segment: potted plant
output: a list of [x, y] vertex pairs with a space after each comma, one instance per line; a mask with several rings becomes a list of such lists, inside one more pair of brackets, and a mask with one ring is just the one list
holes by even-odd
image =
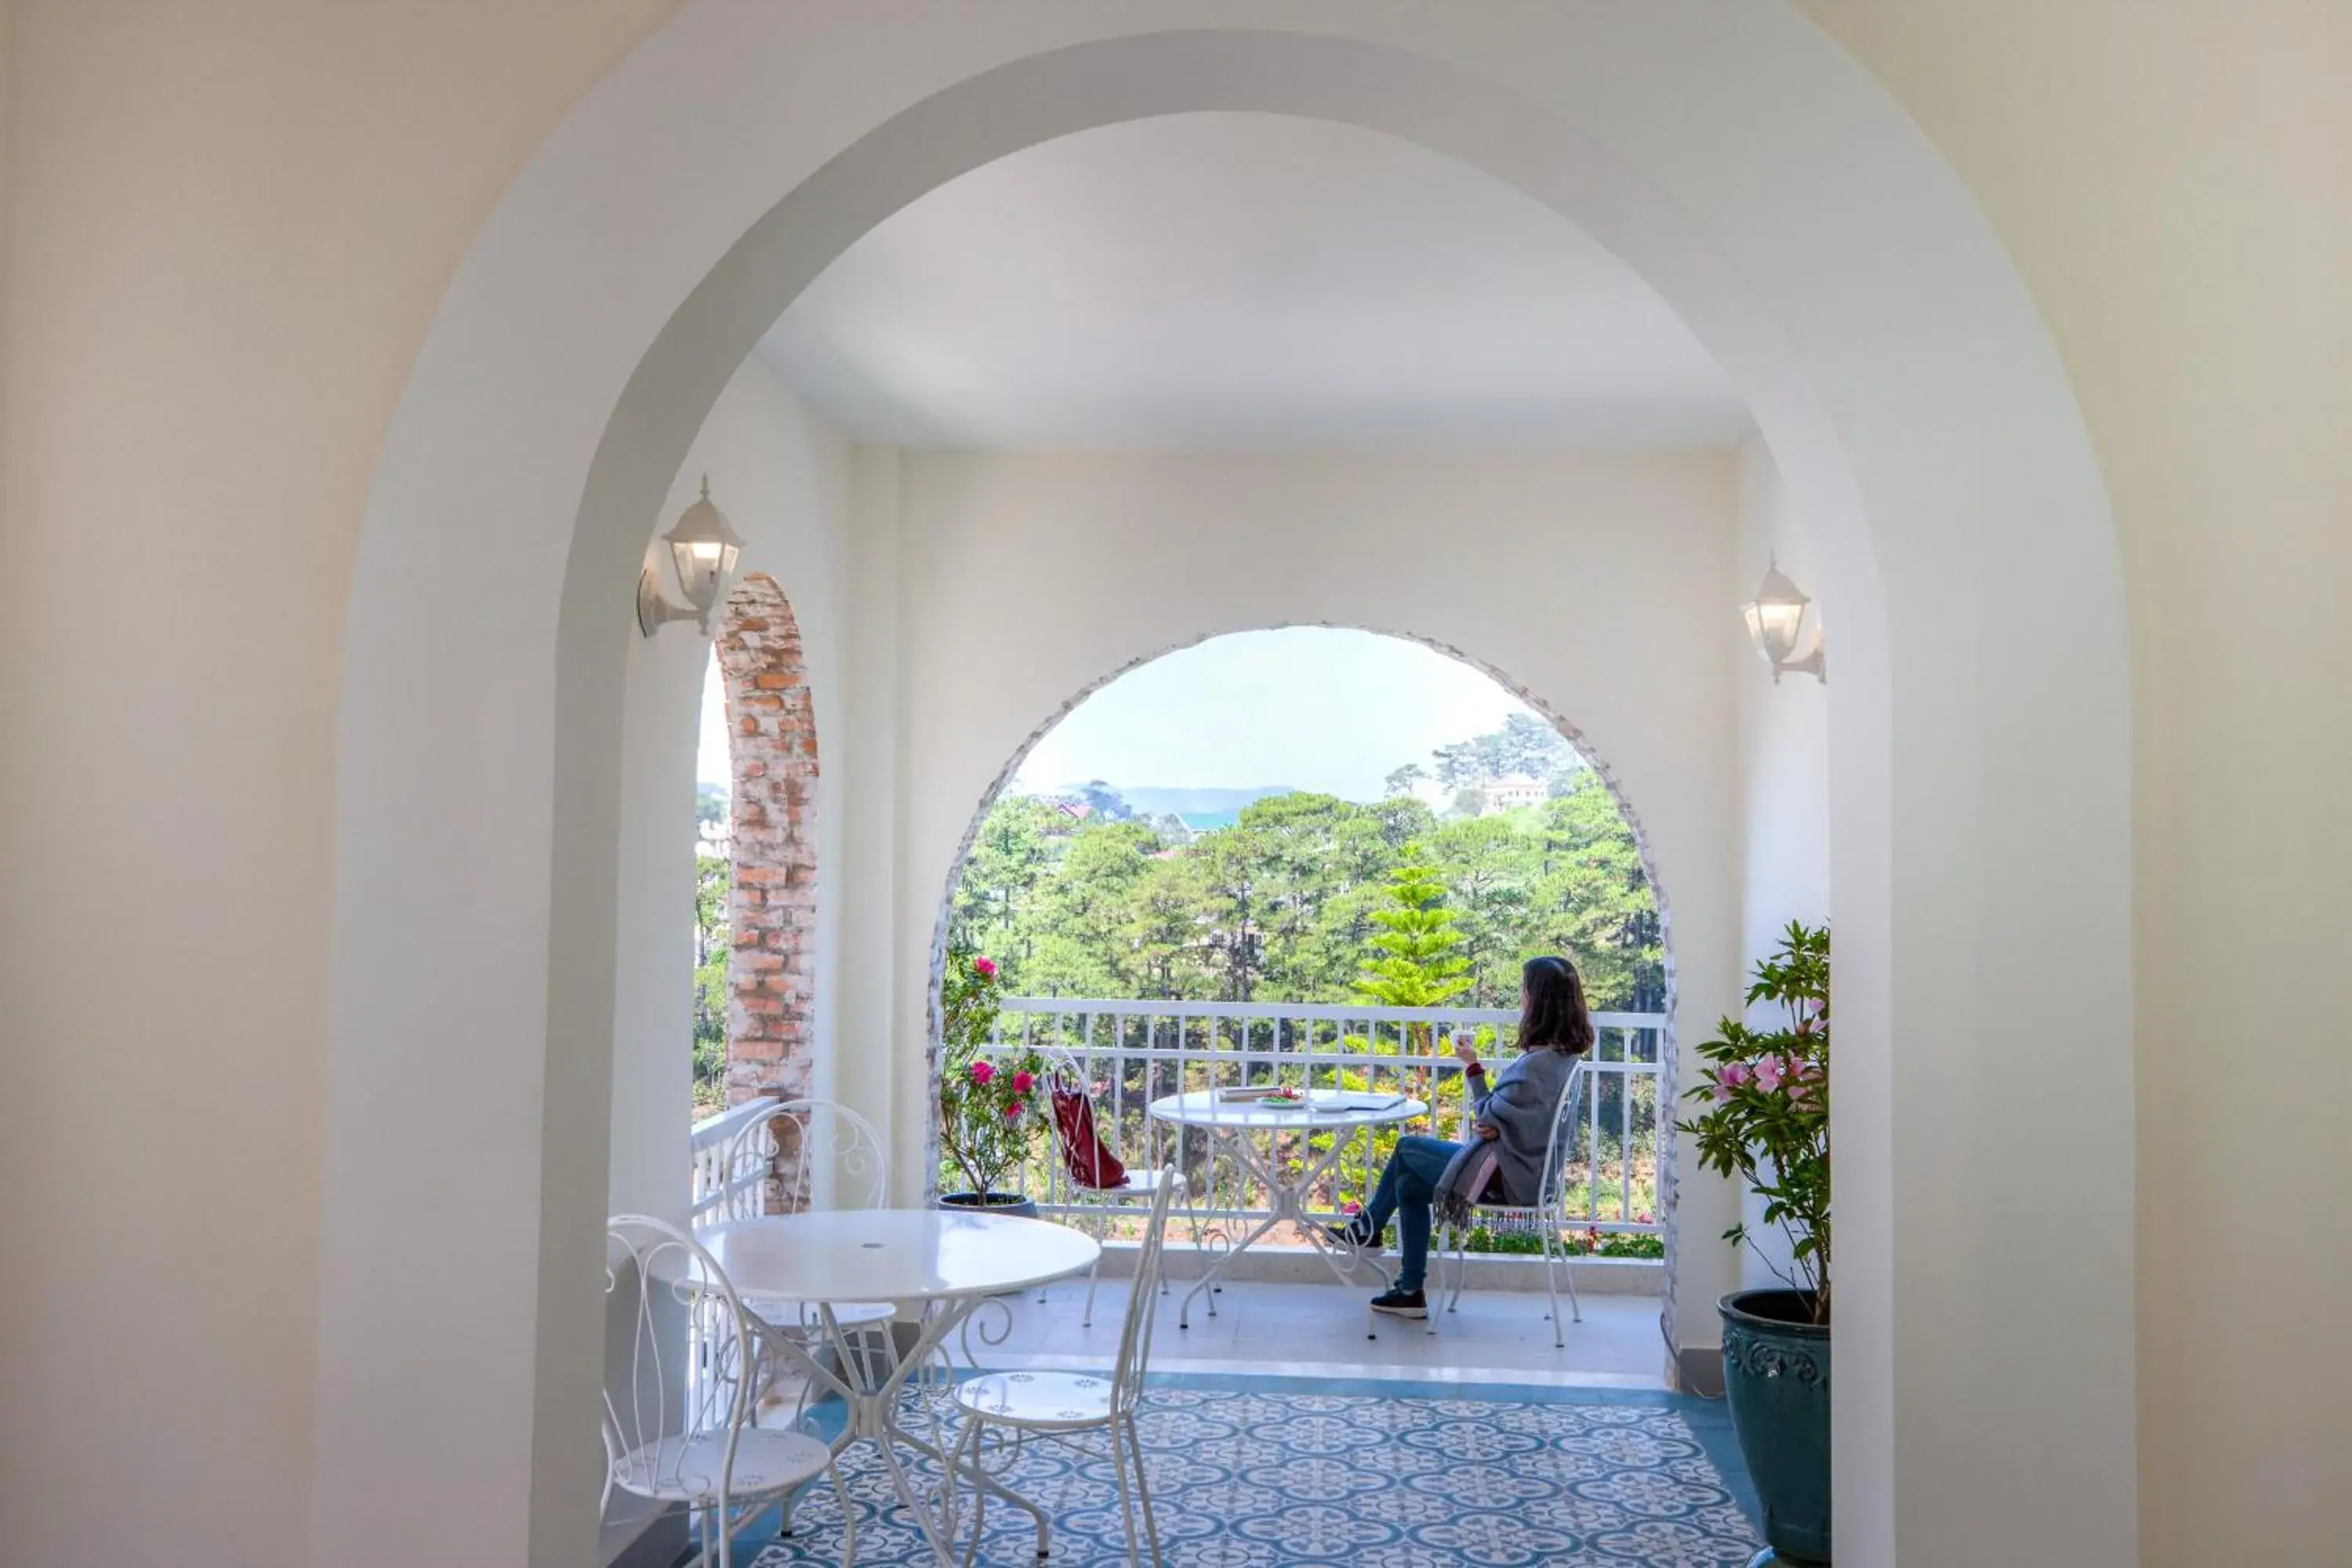
[[[1777, 1228], [1789, 1242], [1786, 1268], [1755, 1248], [1782, 1285], [1732, 1292], [1720, 1300], [1725, 1384], [1738, 1439], [1763, 1510], [1767, 1550], [1756, 1563], [1827, 1564], [1831, 1559], [1831, 1171], [1829, 1139], [1830, 932], [1792, 921], [1771, 956], [1758, 963], [1747, 1002], [1777, 1004], [1780, 1026], [1756, 1030], [1730, 1018], [1718, 1022], [1719, 1037], [1699, 1046], [1706, 1081], [1687, 1093], [1709, 1108], [1676, 1129], [1695, 1140], [1702, 1167], [1739, 1180], [1763, 1200], [1762, 1223]], [[1745, 1223], [1726, 1232], [1727, 1241], [1757, 1247]]]
[[959, 947], [950, 952], [942, 982], [942, 1060], [940, 1092], [941, 1146], [965, 1186], [940, 1195], [940, 1206], [1034, 1217], [1036, 1205], [1017, 1187], [1042, 1116], [1043, 1062], [1034, 1051], [1009, 1056], [983, 1053], [994, 1034], [1002, 986], [998, 966], [986, 957]]

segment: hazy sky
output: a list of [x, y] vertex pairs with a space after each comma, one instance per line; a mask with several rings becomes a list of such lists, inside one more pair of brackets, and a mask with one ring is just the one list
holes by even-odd
[[[1161, 658], [1115, 680], [1090, 697], [1041, 741], [1024, 763], [1017, 787], [1040, 791], [1096, 778], [1128, 786], [1293, 786], [1363, 801], [1380, 798], [1384, 774], [1406, 762], [1426, 762], [1430, 749], [1497, 728], [1524, 706], [1486, 675], [1416, 643], [1360, 631], [1306, 627], [1229, 635]], [[721, 783], [729, 776], [720, 689], [715, 679], [705, 685], [698, 778]]]

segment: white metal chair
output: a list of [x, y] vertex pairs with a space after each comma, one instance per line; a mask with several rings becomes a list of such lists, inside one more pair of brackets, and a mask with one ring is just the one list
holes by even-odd
[[[815, 1208], [877, 1209], [888, 1206], [887, 1170], [885, 1148], [874, 1127], [856, 1112], [835, 1101], [803, 1099], [779, 1102], [772, 1114], [749, 1124], [737, 1133], [726, 1151], [724, 1199], [709, 1216], [715, 1223]], [[806, 1343], [823, 1336], [816, 1302], [756, 1293], [745, 1294], [742, 1304], [765, 1331]], [[889, 1327], [897, 1312], [888, 1302], [833, 1302], [833, 1316], [863, 1355], [890, 1356]]]
[[[1586, 1064], [1580, 1057], [1573, 1065], [1554, 1111], [1537, 1202], [1533, 1205], [1474, 1205], [1475, 1214], [1513, 1227], [1535, 1230], [1542, 1247], [1556, 1347], [1564, 1346], [1564, 1332], [1559, 1312], [1559, 1273], [1564, 1268], [1572, 1321], [1581, 1322], [1572, 1263], [1565, 1242], [1567, 1175], [1578, 1112], [1585, 1093]], [[1463, 1228], [1446, 1226], [1437, 1241], [1441, 1264], [1449, 1242], [1454, 1257], [1454, 1279], [1444, 1310], [1455, 1311], [1466, 1273], [1466, 1235]], [[1465, 1097], [1463, 1138], [1473, 1138], [1475, 1115]]]
[[[1062, 1177], [1087, 1215], [1080, 1226], [1099, 1244], [1108, 1236], [1111, 1215], [1119, 1208], [1155, 1205], [1162, 1186], [1176, 1176], [1173, 1165], [1154, 1171], [1121, 1163], [1125, 1169], [1125, 1180], [1119, 1186], [1094, 1186], [1082, 1179], [1067, 1149], [1057, 1120], [1052, 1132], [1061, 1159]], [[1083, 1060], [1067, 1052], [1050, 1048], [1042, 1052], [1052, 1088], [1066, 1081], [1087, 1098], [1093, 1107], [1096, 1133], [1114, 1158], [1120, 1157], [1115, 1114], [1108, 1127], [1098, 1104], [1095, 1104], [1091, 1080]], [[1082, 1326], [1090, 1327], [1102, 1262], [1098, 1256], [1087, 1277], [1087, 1291], [1081, 1317]], [[1202, 1240], [1202, 1226], [1196, 1209], [1192, 1218], [1194, 1246]]]
[[[985, 1373], [961, 1383], [954, 1392], [961, 1422], [950, 1476], [984, 1464], [983, 1438], [991, 1426], [1008, 1428], [1015, 1444], [1031, 1436], [1079, 1447], [1089, 1433], [1104, 1433], [1118, 1487], [1131, 1568], [1162, 1563], [1136, 1419], [1149, 1363], [1168, 1211], [1185, 1184], [1171, 1163], [1156, 1173], [1151, 1205], [1115, 1361], [1110, 1374], [1049, 1371], [1020, 1371]], [[987, 1488], [979, 1486], [965, 1566], [971, 1568], [983, 1530]], [[1139, 1503], [1150, 1556], [1139, 1560], [1136, 1513]]]
[[845, 1524], [842, 1563], [847, 1568], [856, 1550], [856, 1516], [826, 1443], [796, 1430], [761, 1428], [751, 1424], [758, 1395], [753, 1321], [715, 1259], [686, 1233], [649, 1215], [619, 1215], [608, 1220], [607, 1296], [635, 1290], [627, 1385], [604, 1392], [605, 1503], [616, 1489], [659, 1503], [683, 1506], [697, 1517], [699, 1550], [693, 1563], [732, 1568], [732, 1535], [749, 1518], [823, 1474], [829, 1478], [841, 1502]]

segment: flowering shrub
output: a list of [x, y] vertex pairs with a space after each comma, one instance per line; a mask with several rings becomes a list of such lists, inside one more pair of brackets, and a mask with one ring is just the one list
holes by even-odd
[[[1643, 1232], [1603, 1232], [1596, 1226], [1580, 1232], [1570, 1229], [1560, 1237], [1568, 1255], [1616, 1258], [1656, 1259], [1664, 1258], [1664, 1238]], [[1468, 1231], [1464, 1242], [1465, 1252], [1496, 1255], [1539, 1255], [1543, 1249], [1539, 1234], [1534, 1231], [1509, 1229], [1492, 1230], [1483, 1226]]]
[[1026, 1161], [1034, 1135], [1045, 1118], [1042, 1059], [1034, 1052], [1011, 1058], [981, 1055], [993, 1036], [1002, 983], [996, 963], [984, 956], [959, 948], [950, 951], [942, 984], [942, 1060], [940, 1096], [941, 1142], [945, 1153], [971, 1191], [980, 1194], [1003, 1194]]
[[[1771, 1001], [1783, 1009], [1784, 1027], [1756, 1031], [1731, 1018], [1719, 1020], [1719, 1037], [1696, 1047], [1711, 1067], [1686, 1097], [1709, 1108], [1676, 1130], [1695, 1139], [1702, 1167], [1740, 1179], [1764, 1200], [1763, 1222], [1779, 1226], [1789, 1239], [1793, 1274], [1775, 1269], [1786, 1284], [1811, 1296], [1814, 1322], [1830, 1321], [1832, 1233], [1829, 1131], [1829, 931], [1792, 922], [1772, 955], [1758, 963], [1747, 1001]], [[1753, 1246], [1746, 1224], [1725, 1232], [1726, 1240]]]

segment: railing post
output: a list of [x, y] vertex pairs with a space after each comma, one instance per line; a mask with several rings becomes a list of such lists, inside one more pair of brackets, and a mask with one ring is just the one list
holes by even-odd
[[[1449, 1054], [1452, 1030], [1465, 1026], [1486, 1034], [1490, 1065], [1509, 1055], [1517, 1016], [1506, 1009], [1391, 1008], [1350, 1005], [1009, 998], [1003, 1010], [1020, 1016], [1017, 1027], [1000, 1018], [987, 1049], [1005, 1052], [1016, 1032], [1024, 1048], [1036, 1031], [1050, 1031], [1056, 1047], [1077, 1060], [1089, 1083], [1105, 1082], [1107, 1104], [1097, 1105], [1113, 1143], [1155, 1167], [1165, 1145], [1190, 1176], [1190, 1146], [1181, 1129], [1169, 1134], [1150, 1121], [1145, 1108], [1159, 1094], [1276, 1080], [1343, 1087], [1359, 1078], [1368, 1089], [1420, 1095], [1431, 1104], [1432, 1130], [1460, 1135], [1448, 1121], [1461, 1073]], [[1664, 1020], [1658, 1015], [1606, 1014], [1595, 1018], [1598, 1042], [1584, 1079], [1591, 1084], [1575, 1118], [1584, 1123], [1588, 1157], [1582, 1226], [1612, 1232], [1654, 1233], [1659, 1222], [1634, 1219], [1635, 1142], [1647, 1138], [1653, 1162], [1663, 1120], [1672, 1110], [1654, 1042]], [[1370, 1189], [1378, 1151], [1368, 1138], [1331, 1174], [1334, 1191], [1318, 1194], [1318, 1203], [1336, 1203], [1339, 1188]], [[1600, 1218], [1601, 1133], [1609, 1120], [1619, 1135], [1618, 1215]], [[1075, 1194], [1049, 1150], [1045, 1210], [1067, 1214]], [[1232, 1194], [1234, 1218], [1266, 1214], [1265, 1194], [1246, 1190]], [[1212, 1146], [1196, 1191], [1221, 1208]], [[1614, 1078], [1621, 1099], [1618, 1116], [1603, 1120], [1600, 1083]], [[1652, 1085], [1644, 1104], [1634, 1105], [1635, 1086], [1643, 1079]]]

